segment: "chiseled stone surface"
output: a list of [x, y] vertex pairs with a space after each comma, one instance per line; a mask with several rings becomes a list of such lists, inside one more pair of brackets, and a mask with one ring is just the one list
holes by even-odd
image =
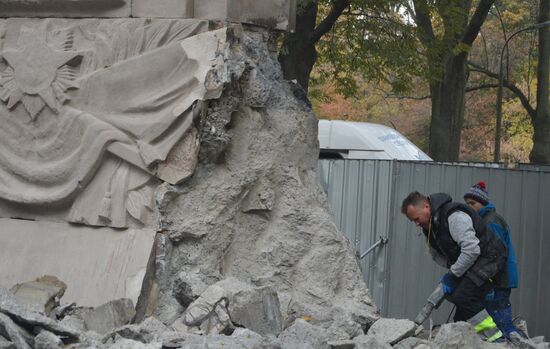
[[375, 322], [368, 330], [367, 335], [371, 335], [377, 338], [382, 341], [393, 345], [401, 340], [405, 338], [413, 335], [416, 328], [416, 325], [412, 321], [404, 319], [395, 319], [383, 318]]
[[98, 228], [70, 225], [66, 223], [44, 222], [8, 219], [0, 219], [0, 265], [9, 267], [0, 267], [0, 286], [8, 288], [24, 280], [32, 280], [43, 275], [55, 275], [69, 286], [63, 297], [64, 302], [75, 302], [83, 306], [97, 306], [113, 299], [129, 298], [136, 302], [141, 289], [143, 278], [156, 233], [154, 229], [129, 229], [121, 231], [106, 227]]

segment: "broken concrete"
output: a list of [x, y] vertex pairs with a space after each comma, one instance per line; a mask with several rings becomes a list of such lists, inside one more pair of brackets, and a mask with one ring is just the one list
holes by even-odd
[[153, 342], [158, 340], [160, 335], [169, 330], [167, 326], [155, 318], [149, 317], [139, 324], [126, 325], [118, 328], [110, 332], [103, 338], [103, 343], [110, 339], [115, 340], [117, 336], [145, 343]]
[[40, 312], [49, 315], [54, 308], [59, 305], [59, 300], [63, 295], [67, 287], [66, 285], [58, 279], [52, 276], [43, 276], [33, 281], [14, 285], [9, 291], [13, 294], [18, 303], [28, 308], [28, 309]]
[[331, 349], [355, 349], [356, 345], [354, 341], [352, 340], [341, 340], [337, 341], [329, 341], [328, 343]]
[[[154, 259], [155, 267], [147, 277], [154, 281], [138, 305], [138, 313], [147, 308], [153, 309], [142, 316], [154, 315], [166, 324], [172, 324], [185, 310], [185, 306], [206, 286], [233, 277], [255, 287], [270, 287], [277, 292], [283, 321], [289, 326], [297, 318], [310, 317], [313, 324], [329, 329], [337, 317], [354, 322], [344, 331], [332, 331], [343, 339], [348, 339], [376, 321], [378, 316], [361, 276], [357, 261], [349, 243], [331, 222], [326, 201], [317, 180], [316, 119], [307, 105], [294, 97], [290, 84], [284, 81], [268, 33], [261, 30], [256, 32], [233, 29], [234, 40], [226, 53], [227, 75], [232, 77], [220, 99], [210, 101], [204, 116], [200, 120], [201, 150], [195, 175], [180, 186], [163, 185], [157, 195], [162, 232], [158, 237]], [[189, 323], [205, 315], [202, 309], [189, 319]], [[186, 315], [198, 310], [191, 303]], [[182, 269], [187, 275], [181, 278]]]
[[438, 332], [433, 342], [434, 347], [442, 349], [459, 349], [466, 348], [477, 349], [488, 348], [488, 343], [482, 342], [479, 336], [475, 332], [472, 326], [465, 322], [458, 322], [456, 323], [444, 324]]
[[392, 346], [376, 337], [372, 335], [362, 335], [353, 339], [356, 345], [355, 349], [388, 349], [392, 348]]
[[6, 290], [0, 287], [0, 312], [9, 315], [15, 322], [29, 326], [36, 326], [47, 330], [54, 333], [71, 339], [75, 339], [79, 337], [79, 333], [62, 325], [55, 321], [37, 312], [29, 310], [18, 304], [13, 296]]
[[226, 307], [229, 301], [230, 292], [219, 285], [215, 284], [206, 289], [197, 300], [190, 304], [187, 308], [182, 318], [185, 325], [199, 327], [208, 333], [220, 333], [227, 329], [229, 330], [233, 325], [230, 320]]
[[87, 331], [86, 326], [83, 319], [79, 317], [71, 315], [67, 315], [69, 316], [64, 316], [60, 321], [61, 324], [78, 332], [85, 332]]
[[427, 345], [429, 341], [419, 338], [413, 337], [409, 337], [399, 341], [397, 344], [393, 345], [394, 349], [412, 349], [416, 348], [420, 345]]
[[18, 349], [16, 346], [13, 342], [7, 340], [7, 339], [0, 335], [0, 349]]
[[230, 299], [229, 307], [228, 308], [232, 321], [237, 325], [244, 327], [264, 336], [269, 335], [278, 336], [283, 329], [283, 322], [277, 293], [271, 287], [263, 287], [261, 288], [256, 288], [240, 290], [234, 293]]
[[54, 334], [48, 331], [42, 330], [34, 339], [34, 349], [60, 349], [64, 348], [64, 344], [60, 338]]
[[263, 337], [256, 333], [247, 329], [237, 328], [230, 336], [215, 334], [208, 335], [184, 334], [168, 334], [162, 343], [162, 349], [174, 349], [178, 348], [195, 349], [222, 348], [233, 349], [251, 348], [260, 349], [283, 349], [271, 339]]
[[295, 349], [331, 349], [328, 343], [329, 339], [322, 328], [311, 324], [301, 319], [297, 319], [294, 324], [282, 332], [278, 338], [282, 348]]
[[109, 349], [161, 349], [162, 347], [162, 343], [158, 342], [146, 344], [136, 341], [124, 338], [118, 340], [113, 344], [108, 346]]
[[[194, 273], [189, 273], [185, 271], [181, 271], [177, 276], [174, 282], [173, 291], [172, 291], [175, 298], [182, 306], [186, 308], [202, 294], [208, 287], [206, 283], [202, 281], [200, 276]], [[178, 235], [178, 239], [174, 239], [172, 234], [170, 236], [171, 241], [177, 244], [182, 240], [184, 236], [177, 231]], [[187, 237], [191, 237], [188, 234]]]
[[102, 334], [106, 334], [116, 328], [130, 323], [135, 315], [135, 310], [132, 301], [128, 299], [121, 299], [109, 302], [87, 312], [83, 314], [82, 318], [87, 329]]
[[377, 321], [371, 326], [366, 335], [371, 335], [375, 337], [379, 340], [393, 345], [402, 340], [413, 335], [415, 330], [417, 326], [412, 321], [403, 319], [391, 319], [385, 318]]
[[8, 316], [0, 312], [0, 334], [10, 341], [19, 349], [29, 349], [31, 348], [28, 343], [30, 339], [24, 337], [25, 331], [19, 326]]

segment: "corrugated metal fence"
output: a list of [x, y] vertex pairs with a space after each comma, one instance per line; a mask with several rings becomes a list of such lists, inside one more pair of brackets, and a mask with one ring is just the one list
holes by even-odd
[[[447, 192], [457, 201], [462, 201], [463, 194], [470, 186], [480, 180], [487, 182], [491, 200], [510, 225], [512, 239], [519, 261], [520, 287], [512, 292], [513, 313], [528, 320], [530, 335], [550, 335], [550, 172], [519, 169], [515, 170], [485, 167], [416, 162], [375, 160], [320, 160], [321, 181], [328, 196], [336, 223], [352, 242], [360, 253], [365, 251], [381, 237], [387, 238], [389, 243], [376, 249], [360, 262], [366, 282], [376, 303], [381, 310], [383, 316], [413, 319], [436, 284], [439, 277], [444, 271], [433, 262], [429, 256], [421, 232], [400, 213], [401, 202], [408, 193], [414, 190], [424, 193]], [[434, 323], [445, 323], [452, 308], [447, 304], [435, 312]]]

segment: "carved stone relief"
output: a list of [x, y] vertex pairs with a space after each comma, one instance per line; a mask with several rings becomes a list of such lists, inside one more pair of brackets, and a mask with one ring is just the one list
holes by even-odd
[[225, 30], [209, 31], [207, 22], [196, 20], [93, 19], [81, 20], [50, 19], [42, 20], [9, 19], [0, 22], [0, 196], [3, 200], [0, 215], [33, 218], [34, 206], [57, 207], [58, 215], [70, 222], [123, 228], [133, 224], [144, 225], [151, 214], [154, 187], [162, 180], [174, 184], [192, 175], [198, 150], [197, 133], [193, 127], [193, 115], [202, 100], [218, 97], [221, 93], [223, 60], [221, 48], [225, 46]]

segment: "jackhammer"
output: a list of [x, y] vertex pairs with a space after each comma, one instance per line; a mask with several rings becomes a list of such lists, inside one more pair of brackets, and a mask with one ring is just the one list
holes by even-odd
[[426, 303], [415, 318], [414, 322], [416, 325], [420, 325], [429, 317], [433, 310], [438, 308], [440, 306], [444, 299], [445, 294], [441, 285], [442, 284], [438, 284], [438, 285], [428, 298]]
[[[413, 322], [418, 326], [417, 331], [419, 331], [422, 329], [421, 325], [428, 319], [434, 309], [437, 309], [441, 304], [445, 298], [445, 294], [441, 285], [440, 283], [430, 295], [427, 300], [427, 301], [418, 314]], [[535, 349], [539, 347], [528, 338], [524, 338], [516, 332], [514, 332], [509, 341], [520, 348], [531, 349]]]

